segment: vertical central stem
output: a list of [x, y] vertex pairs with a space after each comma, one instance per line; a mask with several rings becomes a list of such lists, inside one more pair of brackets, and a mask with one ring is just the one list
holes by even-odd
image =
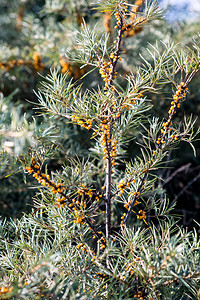
[[109, 123], [109, 139], [107, 145], [107, 155], [106, 164], [107, 162], [106, 171], [106, 235], [107, 241], [110, 237], [111, 233], [111, 182], [112, 166], [112, 162], [111, 164], [112, 159], [111, 155], [111, 151], [112, 143], [111, 145], [112, 131], [112, 125], [113, 124]]
[[[113, 111], [111, 107], [108, 111], [109, 121], [109, 136], [107, 141], [106, 142], [107, 155], [106, 162], [106, 215], [106, 237], [108, 241], [110, 239], [111, 231], [111, 185], [112, 163], [112, 131], [113, 127], [112, 120], [112, 115]], [[117, 63], [119, 58], [120, 48], [122, 37], [123, 31], [122, 26], [123, 28], [123, 20], [120, 14], [117, 15], [119, 15], [118, 20], [118, 34], [116, 43], [115, 50], [112, 54], [112, 56], [110, 56], [111, 68], [108, 87], [111, 88], [113, 85], [113, 80], [115, 77], [115, 71]], [[110, 100], [112, 99], [113, 94], [109, 92], [108, 92]]]

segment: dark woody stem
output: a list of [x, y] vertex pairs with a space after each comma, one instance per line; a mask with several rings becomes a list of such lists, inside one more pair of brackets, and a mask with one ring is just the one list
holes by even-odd
[[107, 163], [106, 170], [106, 238], [109, 239], [111, 234], [111, 180], [112, 168], [110, 152], [111, 154], [111, 144], [112, 128], [112, 124], [109, 124], [109, 133], [110, 131], [109, 138], [109, 142], [107, 145], [107, 154], [106, 165]]
[[[112, 120], [112, 109], [109, 109], [108, 113], [109, 119], [108, 118], [109, 132], [109, 138], [106, 144], [107, 151], [106, 166], [106, 218], [106, 236], [107, 240], [109, 240], [111, 233], [111, 184], [112, 164], [112, 159], [111, 155], [112, 147], [112, 131], [113, 127]], [[122, 31], [123, 21], [121, 17], [120, 18], [120, 22], [118, 26], [118, 34], [117, 41], [114, 53], [114, 57], [110, 58], [111, 62], [111, 70], [110, 74], [108, 87], [112, 87], [115, 73], [116, 66], [119, 58], [120, 48], [122, 38], [123, 30]], [[110, 99], [112, 98], [112, 92], [108, 91]]]
[[123, 28], [122, 30], [123, 24], [123, 20], [121, 16], [120, 17], [120, 22], [118, 26], [118, 33], [116, 47], [114, 53], [114, 58], [117, 58], [115, 59], [111, 59], [112, 64], [111, 65], [110, 79], [109, 86], [112, 86], [113, 84], [113, 80], [116, 67], [119, 57], [120, 52], [120, 48], [123, 34]]

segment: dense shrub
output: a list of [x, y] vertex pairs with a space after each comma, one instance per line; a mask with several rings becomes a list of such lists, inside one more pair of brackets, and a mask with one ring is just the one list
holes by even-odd
[[[187, 142], [195, 152], [193, 144], [199, 133], [196, 118], [183, 112], [200, 67], [200, 45], [198, 36], [187, 43], [177, 44], [169, 39], [173, 36], [169, 29], [166, 41], [155, 41], [155, 26], [163, 26], [162, 13], [155, 2], [134, 1], [134, 4], [120, 0], [99, 1], [95, 5], [85, 2], [84, 7], [60, 0], [55, 7], [53, 2], [47, 0], [40, 14], [38, 29], [33, 20], [33, 37], [32, 44], [26, 39], [18, 46], [27, 45], [24, 49], [40, 48], [43, 53], [33, 52], [32, 60], [18, 59], [1, 63], [5, 81], [19, 67], [28, 70], [41, 70], [59, 61], [61, 66], [43, 74], [39, 88], [35, 91], [34, 106], [39, 113], [37, 118], [31, 118], [31, 108], [23, 118], [23, 101], [12, 103], [17, 91], [5, 98], [2, 94], [2, 110], [1, 117], [2, 135], [1, 142], [3, 146], [1, 171], [4, 176], [2, 180], [5, 212], [9, 206], [6, 202], [9, 192], [6, 184], [9, 179], [19, 206], [21, 196], [28, 201], [34, 200], [31, 213], [15, 220], [2, 219], [1, 224], [0, 254], [1, 294], [2, 299], [93, 299], [199, 299], [199, 237], [195, 229], [189, 232], [179, 225], [180, 217], [175, 216], [175, 201], [169, 200], [164, 188], [175, 176], [183, 170], [183, 166], [173, 173], [167, 173], [169, 167], [177, 163], [172, 160], [181, 142]], [[73, 37], [68, 13], [73, 14], [76, 26]], [[200, 177], [197, 173], [186, 185], [182, 193]], [[22, 20], [18, 20], [17, 29], [24, 39]], [[154, 32], [152, 45], [147, 43], [147, 34]], [[24, 183], [18, 175], [11, 176], [20, 169], [24, 174]], [[95, 18], [100, 19], [104, 26], [94, 25]], [[72, 38], [63, 42], [62, 32]], [[48, 33], [52, 34], [48, 42], [43, 36]], [[59, 54], [65, 49], [67, 56]], [[141, 40], [141, 46], [135, 46]], [[62, 23], [57, 22], [61, 16]], [[179, 193], [174, 200], [180, 198]]]

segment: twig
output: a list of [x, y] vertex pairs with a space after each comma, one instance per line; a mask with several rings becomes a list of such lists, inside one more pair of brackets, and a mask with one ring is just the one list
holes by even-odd
[[189, 163], [187, 164], [183, 166], [182, 166], [176, 170], [168, 177], [164, 180], [163, 185], [164, 186], [170, 181], [179, 173], [183, 171], [186, 171], [184, 172], [188, 171], [188, 170], [191, 165], [191, 163]]
[[179, 193], [173, 200], [173, 203], [176, 202], [179, 197], [183, 194], [184, 194], [185, 191], [195, 182], [200, 178], [200, 173], [190, 181]]

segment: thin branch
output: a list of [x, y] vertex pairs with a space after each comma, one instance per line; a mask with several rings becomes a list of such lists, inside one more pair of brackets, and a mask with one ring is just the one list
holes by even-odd
[[176, 202], [179, 197], [183, 194], [184, 194], [187, 189], [195, 182], [200, 178], [200, 173], [192, 179], [179, 193], [173, 200], [173, 203]]
[[186, 171], [184, 172], [188, 171], [188, 170], [191, 165], [191, 163], [189, 163], [187, 164], [183, 166], [182, 166], [173, 172], [170, 176], [165, 179], [162, 185], [163, 186], [164, 186], [170, 181], [179, 173], [183, 171]]
[[190, 83], [193, 78], [197, 73], [199, 71], [200, 61], [199, 61], [196, 66], [195, 68], [187, 79], [185, 83], [186, 86]]
[[110, 157], [111, 149], [111, 145], [112, 129], [112, 125], [110, 122], [109, 127], [109, 139], [110, 141], [107, 148], [107, 157], [106, 180], [106, 238], [109, 239], [111, 234], [111, 176], [112, 172], [111, 155]]

